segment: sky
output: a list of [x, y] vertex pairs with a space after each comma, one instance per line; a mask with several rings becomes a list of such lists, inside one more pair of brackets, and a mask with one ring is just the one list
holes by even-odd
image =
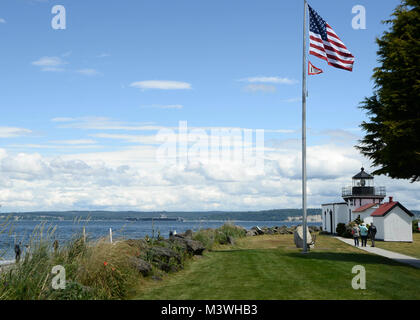
[[[162, 0], [91, 1], [73, 0], [3, 0], [0, 4], [0, 171], [0, 203], [3, 211], [62, 210], [184, 210], [193, 211], [216, 210], [259, 210], [279, 208], [301, 208], [301, 113], [303, 1], [245, 0], [222, 1]], [[373, 170], [369, 159], [362, 157], [354, 147], [363, 134], [359, 127], [367, 115], [357, 106], [373, 91], [372, 72], [377, 63], [375, 39], [387, 28], [380, 22], [388, 18], [400, 1], [394, 0], [313, 0], [308, 3], [330, 24], [355, 57], [354, 72], [335, 69], [316, 57], [310, 56], [310, 61], [325, 73], [308, 78], [307, 128], [308, 138], [308, 206], [315, 208], [326, 202], [341, 201], [341, 188], [351, 184], [351, 178], [364, 166], [368, 172]], [[192, 156], [191, 148], [196, 140], [200, 148], [211, 133], [220, 129], [242, 133], [251, 132], [254, 140], [240, 143], [242, 150], [263, 151], [263, 170], [252, 162], [231, 161], [229, 148], [220, 152], [227, 155], [223, 161]], [[375, 177], [376, 186], [387, 186], [387, 193], [410, 209], [420, 209], [420, 186], [405, 180], [393, 180], [384, 176]], [[354, 29], [352, 7], [362, 5], [366, 10], [366, 29]], [[65, 29], [53, 29], [52, 21], [57, 14], [51, 11], [56, 4], [65, 7]], [[176, 144], [178, 153], [161, 158], [157, 156], [169, 139]], [[257, 130], [264, 130], [263, 146], [257, 143]], [[187, 125], [187, 135], [180, 136], [181, 126]], [[189, 151], [187, 162], [180, 150]]]

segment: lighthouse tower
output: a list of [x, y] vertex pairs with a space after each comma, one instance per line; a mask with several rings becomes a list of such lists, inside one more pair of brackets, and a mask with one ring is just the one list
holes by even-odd
[[342, 190], [342, 197], [347, 204], [351, 212], [363, 206], [371, 204], [380, 204], [386, 196], [386, 191], [385, 187], [378, 187], [374, 186], [374, 180], [373, 176], [367, 173], [362, 166], [360, 172], [352, 178], [352, 187], [344, 187]]

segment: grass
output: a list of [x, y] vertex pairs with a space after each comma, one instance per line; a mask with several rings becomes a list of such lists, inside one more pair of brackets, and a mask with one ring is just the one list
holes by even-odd
[[[189, 300], [218, 299], [372, 299], [420, 299], [420, 270], [385, 258], [360, 251], [329, 236], [317, 236], [317, 247], [306, 255], [301, 254], [294, 245], [292, 235], [274, 235], [242, 238], [233, 246], [227, 246], [205, 253], [204, 257], [190, 261], [184, 270], [176, 274], [165, 277], [162, 281], [143, 281], [135, 299], [185, 299]], [[362, 265], [366, 268], [367, 290], [353, 290], [350, 281], [356, 275], [351, 272], [354, 265]]]
[[[34, 231], [34, 235], [31, 239], [30, 245], [31, 249], [22, 257], [20, 262], [12, 266], [5, 271], [0, 273], [0, 300], [30, 300], [63, 299], [67, 300], [88, 299], [123, 299], [130, 294], [138, 278], [138, 274], [130, 264], [130, 259], [137, 254], [135, 249], [124, 242], [120, 242], [112, 244], [104, 240], [86, 242], [80, 237], [76, 237], [64, 246], [54, 251], [52, 244], [50, 231], [44, 232], [42, 225], [40, 228]], [[53, 267], [58, 265], [63, 266], [66, 273], [66, 290], [53, 290], [52, 285], [52, 280], [55, 275], [52, 272]]]
[[406, 242], [390, 242], [376, 241], [375, 244], [376, 247], [396, 252], [410, 256], [420, 259], [420, 233], [413, 233], [413, 241], [412, 243]]
[[[148, 276], [166, 277], [166, 274], [178, 271], [191, 256], [186, 247], [164, 239], [148, 239], [126, 240], [121, 239], [111, 244], [106, 238], [96, 241], [85, 241], [82, 236], [76, 236], [61, 247], [55, 248], [52, 241], [55, 228], [50, 227], [45, 231], [45, 222], [35, 228], [29, 243], [29, 251], [25, 252], [19, 262], [0, 271], [0, 300], [41, 300], [58, 299], [67, 300], [126, 299], [135, 293], [139, 283], [143, 283]], [[237, 238], [245, 237], [245, 230], [228, 223], [219, 228], [199, 232], [196, 236], [206, 242], [208, 249], [216, 248]], [[65, 269], [66, 285], [64, 290], [55, 290], [52, 285], [55, 276], [52, 272], [54, 266], [61, 266]], [[148, 266], [146, 271], [138, 269], [139, 263]], [[7, 221], [1, 226], [0, 233], [9, 226]]]

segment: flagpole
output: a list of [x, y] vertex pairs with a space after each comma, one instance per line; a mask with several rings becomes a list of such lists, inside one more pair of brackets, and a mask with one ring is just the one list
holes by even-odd
[[306, 166], [306, 109], [307, 87], [307, 73], [306, 75], [307, 61], [306, 55], [307, 47], [306, 48], [307, 40], [307, 2], [308, 1], [304, 0], [304, 13], [303, 36], [303, 51], [302, 82], [302, 198], [303, 220], [303, 253], [307, 253], [307, 198], [306, 181], [307, 177]]

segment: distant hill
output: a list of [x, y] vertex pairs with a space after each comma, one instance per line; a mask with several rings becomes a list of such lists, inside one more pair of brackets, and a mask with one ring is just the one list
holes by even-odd
[[[169, 218], [182, 218], [186, 220], [224, 220], [247, 221], [283, 221], [290, 217], [302, 216], [302, 209], [272, 209], [274, 210], [252, 211], [204, 211], [200, 212], [168, 211], [143, 212], [139, 211], [65, 211], [57, 212], [49, 211], [9, 213], [0, 213], [0, 216], [6, 216], [10, 215], [19, 217], [26, 220], [53, 219], [67, 220], [82, 219], [86, 219], [89, 217], [94, 220], [117, 220], [133, 218], [157, 218], [163, 215]], [[308, 215], [321, 215], [321, 209], [312, 209], [307, 210]], [[420, 211], [416, 210], [411, 211], [416, 215], [416, 219], [420, 219]]]
[[[3, 213], [0, 215], [7, 216], [9, 215], [18, 216], [23, 219], [35, 220], [42, 219], [56, 219], [73, 220], [78, 218], [85, 219], [89, 217], [92, 219], [109, 220], [133, 218], [156, 218], [162, 215], [172, 218], [182, 218], [186, 220], [221, 220], [254, 221], [281, 221], [285, 220], [289, 217], [302, 216], [302, 209], [273, 209], [275, 210], [255, 211], [242, 211], [238, 212], [222, 211], [190, 212], [171, 212], [167, 211], [147, 212], [125, 211], [87, 211], [41, 212]], [[321, 209], [308, 209], [308, 215], [321, 215]]]

